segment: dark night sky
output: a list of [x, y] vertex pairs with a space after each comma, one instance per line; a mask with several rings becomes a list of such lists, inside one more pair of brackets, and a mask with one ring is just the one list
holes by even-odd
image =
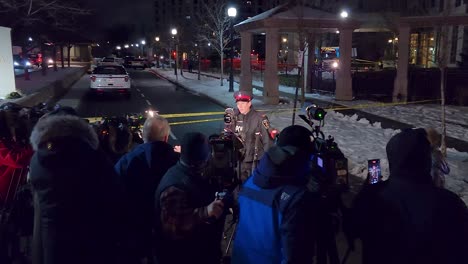
[[154, 5], [154, 0], [122, 0], [118, 1], [114, 0], [84, 0], [88, 3], [88, 8], [94, 10], [94, 14], [91, 20], [94, 21], [94, 27], [90, 30], [94, 36], [101, 36], [104, 29], [122, 24], [134, 27], [135, 31], [132, 36], [135, 38], [139, 38], [146, 32], [151, 32], [153, 27]]

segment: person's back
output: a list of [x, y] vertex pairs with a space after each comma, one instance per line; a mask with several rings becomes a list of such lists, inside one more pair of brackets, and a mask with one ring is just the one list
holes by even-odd
[[290, 263], [312, 263], [314, 254], [316, 219], [313, 214], [317, 212], [317, 198], [307, 191], [306, 186], [307, 178], [309, 173], [308, 164], [310, 153], [310, 133], [306, 128], [298, 126], [292, 126], [287, 128], [280, 133], [278, 146], [273, 146], [263, 155], [258, 166], [242, 187], [239, 194], [239, 220], [234, 240], [232, 262], [237, 264]]
[[39, 230], [40, 240], [36, 240], [40, 248], [35, 250], [39, 254], [33, 263], [55, 264], [68, 263], [104, 263], [115, 262], [122, 256], [117, 244], [126, 238], [125, 228], [126, 212], [123, 192], [111, 164], [102, 152], [98, 151], [98, 139], [94, 132], [84, 121], [76, 116], [48, 116], [38, 122], [31, 136], [31, 143], [36, 152], [32, 158], [30, 178], [34, 191], [38, 200], [36, 204], [36, 214], [40, 214], [35, 223], [35, 229]]
[[159, 264], [179, 264], [190, 263], [219, 264], [221, 259], [221, 242], [224, 216], [222, 217], [224, 203], [220, 200], [215, 200], [216, 187], [211, 181], [208, 175], [203, 172], [210, 156], [210, 149], [207, 138], [199, 133], [187, 133], [182, 140], [180, 161], [165, 174], [155, 193], [155, 204], [156, 254]]
[[390, 166], [390, 177], [388, 181], [365, 187], [356, 198], [353, 213], [354, 217], [353, 221], [356, 234], [361, 238], [363, 245], [363, 263], [468, 263], [466, 252], [468, 248], [468, 211], [463, 201], [452, 192], [438, 188], [433, 185], [430, 173], [431, 167], [431, 149], [424, 129], [406, 130], [393, 137], [387, 145], [387, 154]]
[[133, 150], [125, 155], [118, 161], [114, 167], [124, 185], [129, 198], [129, 203], [132, 209], [132, 227], [135, 231], [137, 242], [136, 247], [141, 258], [148, 257], [151, 252], [151, 240], [153, 224], [154, 194], [161, 179], [170, 167], [176, 164], [180, 155], [175, 152], [172, 146], [167, 143], [170, 131], [169, 125], [166, 119], [160, 116], [149, 117], [145, 122], [143, 129], [143, 139], [145, 143], [138, 146]]

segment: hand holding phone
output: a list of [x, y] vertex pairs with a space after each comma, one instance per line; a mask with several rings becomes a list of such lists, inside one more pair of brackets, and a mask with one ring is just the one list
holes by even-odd
[[368, 160], [368, 183], [370, 184], [374, 184], [379, 182], [382, 180], [382, 176], [380, 163], [380, 159], [371, 159], [373, 160]]

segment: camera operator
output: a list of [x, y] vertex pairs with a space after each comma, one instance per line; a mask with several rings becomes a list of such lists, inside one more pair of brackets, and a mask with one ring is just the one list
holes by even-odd
[[[23, 206], [22, 198], [26, 191], [26, 181], [30, 160], [33, 154], [33, 151], [28, 139], [30, 131], [29, 120], [26, 109], [19, 105], [12, 103], [6, 103], [0, 107], [0, 263], [9, 263], [22, 257], [20, 252], [25, 249], [19, 244], [21, 239], [31, 235], [32, 218], [28, 220], [26, 212], [30, 213], [30, 207]], [[18, 212], [23, 212], [22, 216]]]
[[26, 182], [26, 177], [30, 160], [33, 154], [28, 138], [30, 132], [26, 113], [21, 106], [11, 103], [3, 104], [0, 113], [0, 208], [8, 206], [12, 201], [18, 188]]
[[306, 186], [310, 173], [309, 161], [312, 148], [310, 131], [302, 126], [294, 125], [286, 128], [279, 134], [277, 145], [270, 148], [262, 157], [259, 164], [254, 171], [251, 177], [245, 182], [240, 191], [238, 199], [240, 210], [238, 223], [233, 248], [232, 263], [239, 264], [295, 263], [313, 263], [314, 251], [314, 246], [316, 242], [317, 215], [318, 201], [318, 195], [309, 191]]
[[121, 246], [126, 245], [128, 212], [126, 206], [126, 200], [122, 185], [118, 183], [112, 164], [98, 148], [98, 138], [94, 130], [80, 117], [64, 114], [48, 116], [39, 120], [34, 128], [30, 138], [31, 143], [35, 152], [31, 161], [30, 180], [32, 185], [35, 199], [35, 214], [33, 254], [33, 263], [49, 264], [76, 263], [121, 263], [128, 251]]
[[365, 186], [355, 199], [350, 219], [352, 220], [347, 230], [348, 235], [352, 237], [359, 237], [362, 242], [362, 264], [379, 263], [383, 264], [390, 263], [468, 263], [468, 210], [463, 201], [455, 194], [450, 191], [434, 186], [431, 175], [431, 146], [424, 129], [407, 129], [392, 137], [387, 144], [386, 149], [390, 171], [389, 180]]
[[242, 140], [243, 144], [241, 163], [241, 179], [243, 183], [252, 173], [252, 169], [266, 150], [273, 144], [275, 135], [272, 132], [267, 116], [256, 111], [252, 106], [252, 101], [253, 97], [251, 93], [246, 91], [237, 91], [234, 95], [236, 102], [237, 108], [234, 114], [234, 121], [230, 126], [232, 131]]
[[138, 146], [130, 152], [123, 156], [114, 167], [117, 173], [124, 184], [132, 210], [132, 227], [134, 230], [137, 241], [135, 247], [138, 251], [138, 258], [143, 259], [148, 258], [152, 259], [151, 246], [152, 229], [154, 222], [153, 216], [154, 204], [154, 194], [161, 179], [170, 167], [176, 164], [179, 158], [179, 153], [176, 153], [171, 145], [167, 143], [169, 138], [170, 128], [168, 121], [163, 116], [155, 115], [156, 116], [147, 118], [143, 126], [143, 130], [142, 135], [144, 143]]
[[224, 223], [224, 201], [214, 199], [216, 188], [205, 171], [210, 158], [211, 150], [207, 137], [200, 133], [192, 132], [185, 135], [182, 140], [181, 149], [181, 157], [178, 163], [167, 171], [157, 189], [155, 196], [156, 234], [156, 255], [159, 264], [181, 264], [192, 263], [219, 264], [221, 259], [221, 241]]
[[110, 117], [105, 119], [104, 119], [103, 123], [97, 127], [97, 131], [99, 138], [100, 146], [103, 151], [107, 154], [112, 163], [116, 163], [123, 155], [129, 152], [133, 142], [132, 139], [132, 134], [128, 125], [127, 119], [123, 117]]

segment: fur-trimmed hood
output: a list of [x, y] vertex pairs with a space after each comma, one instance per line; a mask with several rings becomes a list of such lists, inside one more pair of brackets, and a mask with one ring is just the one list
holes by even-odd
[[80, 117], [69, 115], [58, 115], [56, 116], [48, 116], [39, 120], [35, 126], [31, 134], [30, 141], [33, 148], [36, 151], [44, 144], [50, 141], [75, 140], [88, 144], [91, 148], [96, 150], [99, 145], [98, 137], [92, 127]]

